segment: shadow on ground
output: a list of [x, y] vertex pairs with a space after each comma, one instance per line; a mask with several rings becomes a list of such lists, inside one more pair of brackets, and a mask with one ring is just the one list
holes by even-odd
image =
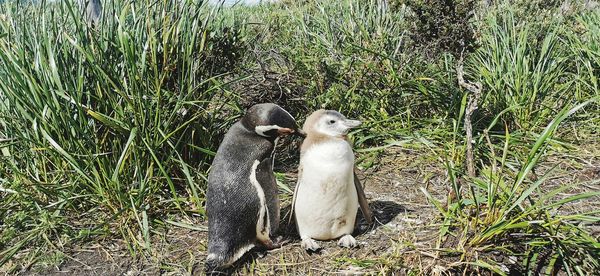
[[399, 204], [395, 202], [391, 201], [384, 201], [378, 200], [369, 204], [370, 207], [374, 215], [374, 222], [372, 225], [368, 225], [361, 212], [359, 210], [357, 217], [358, 222], [353, 234], [357, 236], [376, 229], [386, 224], [395, 219], [398, 214], [403, 213], [409, 213], [414, 211], [410, 210]]
[[[406, 209], [404, 206], [392, 201], [384, 201], [378, 200], [369, 204], [370, 207], [375, 217], [373, 224], [369, 225], [364, 218], [361, 211], [357, 212], [356, 226], [354, 230], [353, 234], [358, 240], [364, 234], [372, 231], [386, 224], [395, 219], [398, 214], [403, 213], [409, 213], [414, 211]], [[287, 205], [281, 209], [282, 217], [280, 223], [279, 234], [283, 242], [282, 249], [288, 248], [292, 250], [300, 240], [294, 221], [290, 219], [291, 206]], [[232, 268], [211, 275], [230, 275], [240, 271], [239, 270], [271, 253], [263, 248], [255, 247], [234, 264]], [[312, 253], [311, 255], [320, 253]]]

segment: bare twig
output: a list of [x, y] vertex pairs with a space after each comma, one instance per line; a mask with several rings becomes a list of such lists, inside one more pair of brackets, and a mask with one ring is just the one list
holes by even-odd
[[478, 102], [481, 96], [482, 86], [480, 82], [471, 83], [464, 80], [463, 61], [462, 55], [458, 62], [457, 69], [457, 74], [458, 82], [460, 86], [466, 89], [471, 93], [468, 97], [468, 103], [465, 112], [464, 125], [466, 133], [467, 144], [466, 145], [466, 159], [468, 175], [471, 177], [475, 177], [475, 170], [473, 154], [473, 147], [472, 145], [473, 141], [472, 128], [471, 117], [474, 112], [478, 107]]

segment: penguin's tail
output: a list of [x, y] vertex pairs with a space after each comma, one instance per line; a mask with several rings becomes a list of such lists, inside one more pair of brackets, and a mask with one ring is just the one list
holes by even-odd
[[220, 265], [219, 264], [217, 260], [211, 259], [207, 259], [205, 263], [205, 272], [209, 275], [215, 272], [216, 272]]
[[211, 242], [209, 239], [208, 254], [205, 264], [205, 270], [208, 275], [216, 275], [223, 274], [224, 270], [225, 270], [231, 266], [235, 260], [234, 257], [235, 249], [231, 246], [226, 241], [222, 240]]
[[229, 258], [228, 254], [223, 254], [223, 252], [218, 253], [210, 252], [210, 249], [209, 252], [208, 257], [206, 257], [206, 262], [204, 265], [204, 270], [207, 274], [217, 272], [225, 267], [226, 267], [226, 262]]
[[207, 275], [210, 275], [219, 274], [224, 267], [225, 265], [225, 258], [216, 254], [209, 254], [209, 255], [206, 260], [205, 265], [205, 271]]

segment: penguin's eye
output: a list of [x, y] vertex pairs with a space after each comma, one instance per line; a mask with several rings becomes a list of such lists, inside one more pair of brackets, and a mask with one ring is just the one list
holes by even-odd
[[330, 125], [335, 123], [337, 121], [333, 120], [329, 120], [328, 123]]

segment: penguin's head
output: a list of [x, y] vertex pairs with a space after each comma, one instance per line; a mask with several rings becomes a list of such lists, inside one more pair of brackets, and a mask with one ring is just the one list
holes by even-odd
[[298, 126], [294, 118], [289, 113], [278, 105], [270, 103], [264, 103], [262, 104], [257, 104], [249, 108], [244, 116], [242, 117], [241, 121], [245, 128], [263, 137], [268, 138], [276, 138], [283, 135], [294, 134], [304, 137], [305, 133]]
[[344, 138], [351, 129], [360, 125], [361, 121], [347, 119], [345, 116], [338, 112], [333, 110], [325, 110], [321, 109], [314, 112], [306, 119], [303, 129], [309, 135], [312, 133], [333, 137], [337, 137]]

